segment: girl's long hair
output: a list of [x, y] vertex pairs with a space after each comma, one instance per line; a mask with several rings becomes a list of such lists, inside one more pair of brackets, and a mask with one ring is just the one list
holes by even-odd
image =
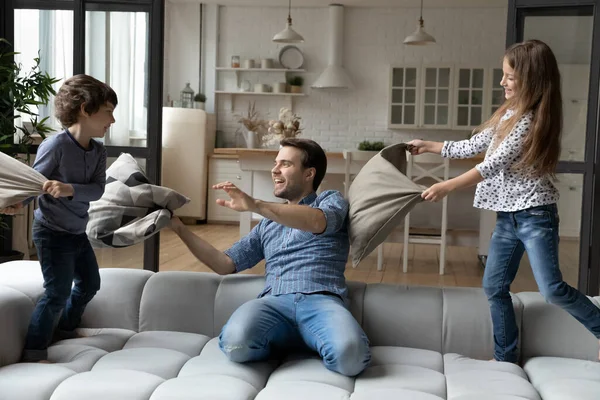
[[[490, 127], [495, 130], [494, 141], [492, 148], [496, 147], [511, 131], [519, 120], [530, 111], [533, 115], [533, 121], [522, 145], [523, 149], [522, 157], [513, 168], [526, 170], [537, 176], [548, 175], [554, 177], [561, 150], [561, 137], [563, 118], [560, 74], [555, 56], [547, 44], [538, 40], [529, 40], [524, 42], [513, 45], [506, 50], [504, 58], [514, 71], [514, 78], [516, 82], [516, 95], [504, 102], [488, 121], [476, 129], [477, 133]], [[513, 110], [514, 114], [500, 124], [501, 117], [509, 110]]]

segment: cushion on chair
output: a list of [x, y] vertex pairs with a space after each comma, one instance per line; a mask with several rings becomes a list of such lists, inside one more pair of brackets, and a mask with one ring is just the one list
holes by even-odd
[[401, 143], [386, 147], [378, 154], [373, 157], [364, 165], [351, 184], [348, 193], [348, 199], [350, 204], [349, 217], [349, 231], [352, 263], [354, 268], [379, 245], [383, 242], [386, 238], [403, 220], [407, 213], [422, 200], [421, 195], [425, 188], [415, 183], [405, 175], [407, 162], [406, 157], [406, 144]]
[[91, 243], [95, 247], [126, 247], [142, 242], [169, 224], [173, 211], [188, 203], [191, 200], [171, 189], [151, 184], [131, 154], [122, 153], [106, 172], [106, 186], [105, 191], [101, 199], [90, 204], [89, 215], [89, 221], [86, 231]]

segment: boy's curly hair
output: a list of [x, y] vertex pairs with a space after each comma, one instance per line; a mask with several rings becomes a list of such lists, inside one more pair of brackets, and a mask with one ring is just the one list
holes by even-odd
[[116, 107], [118, 103], [117, 95], [111, 87], [104, 83], [88, 75], [80, 74], [72, 77], [66, 80], [61, 87], [55, 97], [55, 115], [63, 127], [67, 128], [78, 122], [81, 105], [85, 103], [85, 112], [92, 114], [98, 112], [100, 106], [110, 103]]

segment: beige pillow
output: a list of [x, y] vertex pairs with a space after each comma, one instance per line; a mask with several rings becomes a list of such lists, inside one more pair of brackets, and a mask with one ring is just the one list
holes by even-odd
[[26, 164], [0, 151], [0, 209], [14, 205], [28, 199], [46, 193], [42, 190], [44, 183], [48, 180], [43, 175]]
[[386, 147], [365, 164], [350, 186], [348, 194], [349, 206], [349, 235], [350, 239], [352, 264], [355, 268], [361, 261], [382, 243], [392, 231], [404, 221], [404, 217], [411, 211], [414, 206], [422, 201], [421, 194], [426, 188], [415, 183], [406, 176], [406, 144], [402, 143]]

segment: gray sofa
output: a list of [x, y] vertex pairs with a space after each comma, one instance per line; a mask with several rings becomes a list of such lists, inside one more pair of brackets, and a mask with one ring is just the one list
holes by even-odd
[[328, 371], [313, 354], [291, 354], [284, 359], [248, 364], [229, 362], [218, 348], [216, 336], [234, 310], [244, 302], [254, 298], [263, 286], [263, 277], [244, 275], [221, 277], [215, 274], [186, 272], [150, 272], [141, 270], [101, 269], [102, 288], [86, 310], [79, 332], [87, 337], [59, 341], [49, 348], [49, 357], [55, 364], [17, 364], [34, 302], [42, 293], [42, 279], [37, 262], [17, 261], [0, 265], [0, 400], [97, 400], [102, 399], [145, 400], [247, 399], [268, 400], [274, 399], [431, 400], [518, 400], [533, 399], [556, 400], [597, 400], [600, 396], [600, 363], [596, 362], [599, 343], [580, 324], [559, 308], [546, 304], [538, 293], [520, 293], [513, 296], [521, 330], [521, 353], [523, 366], [485, 361], [492, 356], [493, 344], [488, 305], [481, 289], [409, 287], [350, 282], [351, 310], [370, 338], [372, 346], [372, 363], [360, 376], [350, 378]]

